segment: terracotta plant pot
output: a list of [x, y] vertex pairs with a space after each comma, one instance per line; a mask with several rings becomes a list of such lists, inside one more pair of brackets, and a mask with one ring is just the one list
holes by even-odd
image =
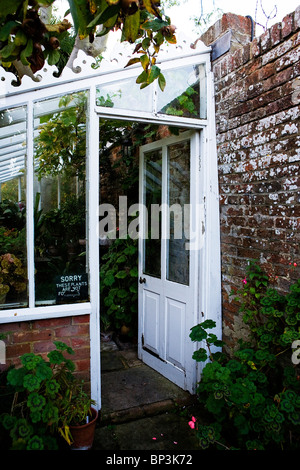
[[77, 426], [70, 426], [70, 431], [74, 442], [70, 445], [72, 450], [91, 450], [94, 438], [96, 423], [98, 416], [98, 412], [95, 408], [91, 408], [92, 416], [90, 417], [90, 421], [86, 424], [81, 425]]

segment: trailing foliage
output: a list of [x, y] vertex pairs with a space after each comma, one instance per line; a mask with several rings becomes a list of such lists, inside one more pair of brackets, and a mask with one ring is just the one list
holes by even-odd
[[90, 408], [93, 402], [83, 389], [82, 384], [78, 383], [73, 374], [75, 367], [74, 363], [64, 355], [66, 354], [74, 354], [73, 350], [64, 343], [58, 341], [54, 342], [56, 349], [47, 354], [48, 362], [40, 356], [32, 353], [27, 353], [21, 356], [21, 368], [12, 368], [8, 371], [7, 378], [8, 386], [14, 393], [14, 397], [11, 412], [2, 414], [0, 421], [10, 436], [12, 450], [53, 450], [58, 449], [58, 436], [61, 435], [70, 445], [72, 438], [69, 430], [69, 426], [84, 420], [89, 413]]
[[137, 282], [138, 272], [137, 263], [138, 259], [137, 252], [137, 241], [129, 237], [126, 239], [116, 239], [110, 246], [107, 254], [102, 257], [103, 262], [100, 269], [100, 296], [102, 304], [102, 320], [104, 328], [110, 327], [119, 330], [123, 325], [131, 328], [131, 334], [136, 333], [137, 323], [137, 312], [138, 286]]
[[212, 444], [247, 450], [260, 449], [264, 450], [275, 449], [300, 449], [300, 392], [299, 352], [292, 349], [300, 344], [300, 280], [291, 286], [288, 294], [281, 294], [275, 289], [268, 287], [268, 277], [259, 266], [251, 262], [242, 288], [238, 293], [245, 324], [249, 326], [250, 332], [249, 342], [241, 341], [233, 356], [229, 357], [220, 351], [212, 352], [212, 347], [219, 347], [221, 343], [213, 333], [207, 333], [208, 329], [215, 327], [215, 322], [208, 320], [192, 328], [190, 336], [193, 341], [205, 341], [207, 348], [201, 348], [193, 354], [196, 361], [209, 361], [204, 367], [198, 389], [199, 402], [204, 405], [210, 416], [209, 426], [201, 424], [196, 426], [201, 448], [206, 449]]
[[39, 71], [43, 66], [46, 59], [50, 65], [58, 64], [61, 68], [66, 61], [67, 48], [60, 45], [70, 37], [69, 29], [73, 26], [80, 39], [89, 38], [91, 44], [96, 36], [104, 36], [111, 31], [122, 30], [122, 40], [131, 43], [138, 41], [134, 52], [139, 54], [128, 62], [128, 66], [134, 63], [140, 63], [143, 69], [137, 80], [142, 89], [157, 79], [162, 90], [164, 89], [165, 81], [160, 69], [156, 64], [156, 57], [162, 44], [166, 42], [172, 44], [176, 43], [175, 28], [160, 7], [160, 0], [68, 0], [73, 25], [67, 20], [57, 21], [53, 24], [45, 24], [39, 13], [40, 7], [55, 4], [55, 0], [2, 0], [0, 16], [0, 61], [2, 66], [15, 72], [13, 65], [15, 61], [21, 61], [24, 66], [28, 66], [34, 72]]
[[40, 132], [35, 140], [35, 155], [38, 165], [37, 173], [40, 179], [45, 176], [50, 175], [58, 175], [63, 172], [68, 177], [78, 176], [81, 180], [85, 177], [86, 155], [86, 107], [87, 99], [84, 91], [79, 93], [69, 94], [61, 98], [59, 102], [59, 110], [53, 114], [44, 116], [41, 120]]

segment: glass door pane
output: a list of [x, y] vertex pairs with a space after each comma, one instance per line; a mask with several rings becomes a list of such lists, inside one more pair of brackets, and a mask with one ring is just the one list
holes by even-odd
[[159, 149], [148, 153], [145, 156], [144, 184], [145, 198], [145, 204], [147, 211], [146, 220], [144, 248], [145, 248], [144, 263], [143, 273], [156, 277], [161, 277], [161, 213], [160, 208], [162, 201], [162, 150]]
[[167, 240], [168, 247], [167, 266], [167, 279], [185, 285], [189, 285], [189, 252], [186, 248], [186, 243], [189, 239], [189, 215], [190, 193], [190, 140], [168, 146], [168, 194], [169, 216], [169, 236]]

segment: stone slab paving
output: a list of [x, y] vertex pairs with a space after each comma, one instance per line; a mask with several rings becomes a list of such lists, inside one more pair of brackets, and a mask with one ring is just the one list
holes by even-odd
[[101, 356], [102, 400], [102, 407], [94, 441], [93, 450], [190, 450], [198, 450], [198, 444], [194, 433], [188, 426], [189, 417], [180, 415], [178, 407], [184, 407], [195, 402], [195, 398], [140, 361], [139, 362], [135, 348], [116, 349], [113, 342], [103, 347]]

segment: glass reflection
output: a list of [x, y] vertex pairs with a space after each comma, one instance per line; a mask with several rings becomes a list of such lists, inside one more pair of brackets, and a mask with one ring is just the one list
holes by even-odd
[[161, 275], [161, 211], [155, 211], [154, 207], [160, 207], [162, 203], [162, 150], [160, 149], [147, 153], [145, 156], [145, 173], [144, 177], [145, 185], [145, 203], [147, 211], [148, 220], [147, 221], [147, 228], [148, 238], [144, 241], [145, 245], [144, 266], [143, 273], [159, 278]]
[[86, 199], [85, 195], [86, 163], [86, 92], [80, 92], [36, 103], [34, 111], [35, 141], [35, 188], [35, 287], [36, 305], [43, 305], [59, 303], [70, 303], [88, 300], [88, 282], [86, 260]]
[[189, 250], [186, 249], [186, 243], [189, 239], [189, 222], [183, 219], [188, 215], [184, 211], [184, 207], [190, 205], [190, 140], [168, 146], [168, 202], [170, 209], [167, 266], [167, 279], [185, 285], [189, 285]]
[[1, 222], [0, 231], [0, 309], [22, 307], [28, 306], [28, 288], [26, 242], [26, 199], [25, 176], [25, 167], [27, 146], [26, 139], [26, 107], [17, 107], [0, 112], [0, 218]]
[[136, 82], [136, 78], [132, 78], [114, 82], [107, 84], [101, 85], [97, 87], [97, 95], [96, 104], [99, 106], [114, 108], [125, 109], [132, 111], [137, 111], [152, 112], [152, 87], [150, 86], [144, 89], [140, 89], [140, 86]]
[[162, 114], [199, 119], [206, 119], [206, 97], [205, 99], [206, 89], [205, 70], [204, 65], [192, 65], [164, 71], [164, 75], [166, 80], [166, 86], [163, 92], [159, 88], [157, 97], [158, 101], [158, 112]]

